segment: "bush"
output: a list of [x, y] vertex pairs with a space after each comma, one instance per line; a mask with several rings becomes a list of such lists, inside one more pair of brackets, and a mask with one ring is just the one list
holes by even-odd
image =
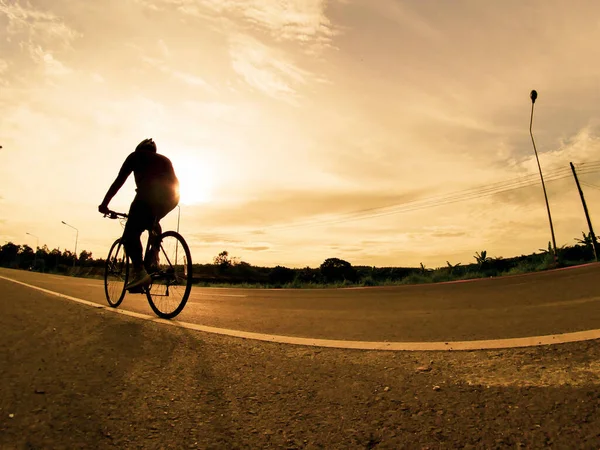
[[277, 266], [271, 270], [268, 275], [268, 282], [271, 284], [275, 284], [284, 285], [290, 283], [294, 280], [295, 276], [294, 270], [286, 267], [281, 266]]
[[445, 282], [450, 281], [455, 279], [456, 278], [446, 271], [436, 271], [430, 276], [430, 281], [435, 283], [440, 282]]
[[297, 282], [301, 285], [306, 284], [317, 284], [322, 282], [322, 278], [319, 269], [313, 269], [308, 267], [301, 269], [297, 272], [293, 282]]
[[415, 273], [406, 277], [401, 280], [401, 284], [419, 284], [428, 283], [431, 281], [431, 277], [427, 275]]
[[593, 249], [591, 245], [574, 245], [576, 246], [559, 249], [558, 253], [561, 260], [563, 261], [582, 262], [594, 260], [594, 254]]
[[378, 284], [370, 275], [362, 280], [362, 286], [367, 287], [373, 286], [377, 286]]

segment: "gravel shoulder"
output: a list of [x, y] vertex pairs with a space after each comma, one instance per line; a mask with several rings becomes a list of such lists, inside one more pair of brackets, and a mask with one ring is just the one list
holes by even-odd
[[0, 378], [0, 449], [77, 448], [193, 448], [226, 449], [285, 448], [289, 449], [386, 448], [569, 448], [596, 449], [600, 447], [600, 341], [511, 350], [458, 352], [380, 352], [301, 347], [239, 339], [170, 327], [83, 306], [10, 283], [3, 283], [0, 304]]

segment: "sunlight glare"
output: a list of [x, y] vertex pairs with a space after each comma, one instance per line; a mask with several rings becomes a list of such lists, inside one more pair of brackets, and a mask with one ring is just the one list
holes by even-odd
[[170, 158], [173, 164], [175, 172], [180, 182], [180, 203], [186, 205], [211, 202], [212, 198], [212, 194], [215, 182], [215, 174], [211, 163], [191, 154], [191, 152], [178, 151], [180, 152], [174, 152]]

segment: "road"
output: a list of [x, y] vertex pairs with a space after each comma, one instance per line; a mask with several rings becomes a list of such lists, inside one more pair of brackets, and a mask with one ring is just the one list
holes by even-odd
[[[600, 339], [525, 348], [460, 352], [406, 352], [362, 351], [272, 343], [196, 331], [93, 308], [0, 278], [0, 379], [0, 449], [75, 448], [307, 449], [424, 448], [600, 448]], [[407, 338], [392, 326], [429, 317], [428, 338], [453, 330], [443, 322], [449, 314], [461, 321], [458, 334], [492, 336], [481, 328], [502, 329], [493, 323], [494, 315], [505, 318], [504, 335], [523, 334], [517, 324], [534, 320], [533, 332], [569, 330], [568, 323], [595, 328], [598, 266], [510, 279], [443, 285], [359, 290], [279, 291], [198, 289], [182, 316], [183, 320], [289, 333], [362, 336], [367, 339], [392, 336]], [[1, 270], [0, 276], [18, 278], [31, 284], [104, 305], [101, 281]], [[127, 296], [122, 307], [153, 316], [142, 296]], [[544, 295], [537, 289], [552, 284]], [[425, 317], [414, 311], [431, 312]], [[505, 311], [513, 311], [510, 322]], [[482, 319], [468, 321], [469, 315]]]
[[[177, 320], [214, 327], [267, 334], [322, 339], [393, 342], [423, 342], [504, 339], [565, 333], [600, 328], [600, 263], [585, 266], [525, 275], [454, 283], [349, 289], [272, 290], [207, 288], [194, 287], [188, 304]], [[0, 269], [0, 275], [106, 306], [102, 280], [85, 279], [5, 269]], [[128, 295], [119, 308], [153, 315], [144, 295]], [[0, 279], [0, 286], [4, 291], [8, 281]]]

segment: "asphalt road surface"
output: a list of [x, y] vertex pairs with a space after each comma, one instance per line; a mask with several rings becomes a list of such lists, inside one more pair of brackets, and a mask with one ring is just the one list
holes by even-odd
[[[269, 334], [326, 339], [399, 342], [498, 339], [547, 335], [600, 328], [600, 263], [574, 268], [517, 276], [454, 283], [350, 289], [270, 289], [231, 289], [194, 287], [186, 307], [177, 320], [215, 327]], [[106, 305], [102, 280], [68, 277], [0, 268], [0, 275], [57, 292]], [[153, 315], [144, 295], [128, 294], [119, 308]], [[11, 282], [0, 279], [0, 287]]]
[[[260, 333], [309, 338], [393, 342], [425, 342], [515, 338], [555, 334], [600, 328], [600, 263], [578, 267], [518, 276], [452, 283], [368, 288], [283, 290], [203, 288], [194, 287], [187, 305], [177, 320], [222, 328]], [[5, 269], [0, 269], [0, 275], [71, 296], [106, 305], [102, 280], [77, 278]], [[144, 295], [128, 294], [119, 308], [153, 315]], [[9, 281], [0, 279], [0, 290], [4, 288]]]
[[[600, 449], [600, 340], [524, 348], [459, 352], [401, 352], [365, 351], [280, 344], [193, 331], [85, 306], [0, 278], [0, 379], [0, 449], [92, 448], [150, 449], [315, 449], [561, 448]], [[358, 336], [364, 339], [451, 336], [522, 335], [524, 326], [536, 333], [596, 327], [598, 265], [590, 267], [509, 279], [445, 285], [357, 290], [281, 291], [198, 289], [181, 316], [182, 320], [262, 331], [332, 336]], [[105, 305], [101, 281], [1, 270], [0, 275]], [[153, 315], [143, 296], [127, 296], [122, 307]], [[450, 315], [457, 323], [448, 325]]]

